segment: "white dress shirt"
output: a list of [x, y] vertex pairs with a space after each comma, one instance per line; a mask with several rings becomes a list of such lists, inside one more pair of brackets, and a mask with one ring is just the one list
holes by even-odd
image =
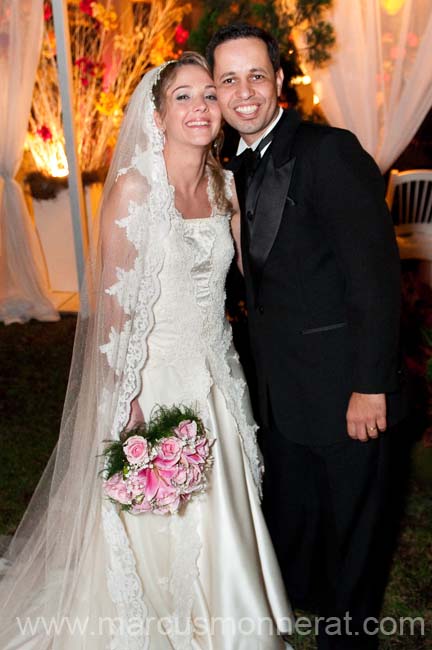
[[[283, 109], [279, 106], [279, 111], [276, 117], [258, 139], [256, 140], [250, 145], [247, 144], [241, 136], [237, 150], [237, 155], [243, 154], [243, 151], [250, 147], [253, 151], [256, 149], [261, 141], [275, 126], [281, 118], [283, 113]], [[262, 150], [260, 153], [261, 157], [262, 157], [270, 145], [271, 143], [270, 141]]]

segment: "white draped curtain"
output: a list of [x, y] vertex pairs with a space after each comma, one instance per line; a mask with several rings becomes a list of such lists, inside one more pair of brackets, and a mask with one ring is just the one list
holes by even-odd
[[324, 69], [308, 71], [312, 79], [315, 93], [319, 96], [324, 114], [332, 125], [349, 129], [355, 133], [364, 147], [375, 158], [383, 173], [387, 170], [412, 139], [432, 104], [432, 0], [335, 0], [328, 16], [335, 29], [336, 45], [331, 64]]
[[24, 322], [32, 318], [47, 321], [58, 320], [58, 315], [49, 298], [43, 257], [35, 229], [27, 208], [22, 189], [15, 177], [21, 163], [29, 116], [36, 70], [42, 39], [43, 17], [43, 0], [0, 0], [0, 320], [8, 324], [14, 322]]

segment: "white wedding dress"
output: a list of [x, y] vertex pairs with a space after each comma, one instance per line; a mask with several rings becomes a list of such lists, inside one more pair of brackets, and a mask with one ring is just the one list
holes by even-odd
[[[152, 515], [132, 516], [124, 512], [122, 519], [137, 565], [148, 613], [154, 620], [164, 618], [173, 633], [159, 635], [154, 628], [149, 647], [158, 650], [178, 649], [223, 650], [275, 650], [285, 646], [276, 633], [276, 620], [287, 630], [291, 612], [286, 600], [277, 563], [260, 508], [257, 487], [261, 470], [247, 388], [232, 341], [231, 328], [225, 316], [225, 280], [234, 252], [229, 216], [218, 214], [214, 209], [210, 218], [184, 219], [177, 213], [165, 243], [164, 265], [160, 274], [160, 296], [154, 307], [155, 324], [148, 340], [148, 357], [142, 376], [143, 389], [139, 401], [146, 419], [155, 404], [195, 404], [214, 442], [213, 449], [214, 462], [207, 491], [186, 505], [183, 515], [163, 517]], [[196, 623], [196, 630], [186, 635], [184, 621], [191, 617]], [[172, 616], [179, 617], [178, 635], [172, 622]]]
[[[100, 487], [101, 513], [84, 532], [82, 566], [67, 610], [70, 623], [78, 622], [86, 628], [71, 635], [63, 631], [52, 640], [47, 634], [21, 634], [12, 639], [7, 633], [6, 650], [147, 650], [282, 650], [289, 647], [278, 633], [291, 631], [292, 618], [274, 553], [259, 504], [259, 490], [262, 469], [246, 384], [232, 341], [231, 328], [225, 316], [225, 278], [234, 254], [229, 215], [220, 213], [213, 207], [211, 217], [184, 220], [176, 210], [164, 243], [163, 265], [159, 274], [159, 295], [153, 306], [153, 326], [147, 338], [147, 359], [141, 372], [142, 390], [138, 398], [146, 420], [155, 405], [187, 404], [196, 407], [214, 443], [212, 449], [214, 460], [206, 492], [193, 498], [179, 515], [130, 514], [123, 512], [104, 498]], [[41, 611], [38, 601], [56, 588], [52, 580], [41, 593], [31, 595], [33, 602], [24, 609], [30, 616], [33, 603]], [[133, 233], [134, 214], [130, 214], [117, 224]], [[100, 634], [100, 619], [105, 617], [113, 626], [109, 634]], [[227, 190], [232, 182], [231, 174], [226, 172]], [[210, 205], [215, 205], [209, 183]]]

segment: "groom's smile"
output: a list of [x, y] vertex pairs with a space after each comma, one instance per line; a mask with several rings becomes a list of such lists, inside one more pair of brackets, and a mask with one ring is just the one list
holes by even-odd
[[236, 112], [249, 117], [253, 114], [257, 112], [259, 105], [257, 104], [251, 104], [249, 105], [242, 105], [235, 108]]
[[217, 46], [214, 53], [214, 76], [219, 104], [227, 122], [237, 130], [247, 143], [251, 144], [258, 139], [275, 117], [278, 109], [278, 96], [282, 87], [283, 74], [281, 68], [275, 73], [265, 45], [260, 39], [247, 37], [228, 41]]

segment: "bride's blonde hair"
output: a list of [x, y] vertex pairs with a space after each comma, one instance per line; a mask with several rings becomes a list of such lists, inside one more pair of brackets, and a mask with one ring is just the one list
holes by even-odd
[[[175, 77], [179, 68], [189, 65], [195, 65], [201, 67], [211, 76], [210, 69], [206, 60], [202, 55], [196, 52], [186, 51], [177, 60], [169, 62], [159, 75], [159, 77], [152, 89], [155, 106], [158, 113], [163, 116], [165, 108], [166, 93], [168, 89]], [[222, 167], [220, 163], [219, 157], [223, 142], [224, 137], [222, 128], [215, 139], [209, 146], [207, 157], [207, 164], [212, 175], [214, 194], [217, 207], [221, 212], [227, 212], [232, 211], [232, 205], [226, 195], [225, 181]]]

